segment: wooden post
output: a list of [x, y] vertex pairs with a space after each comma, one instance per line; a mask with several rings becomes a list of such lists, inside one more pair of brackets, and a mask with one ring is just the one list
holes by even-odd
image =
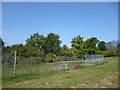
[[13, 76], [15, 76], [16, 68], [16, 57], [17, 51], [15, 51], [15, 55], [14, 62], [14, 69]]

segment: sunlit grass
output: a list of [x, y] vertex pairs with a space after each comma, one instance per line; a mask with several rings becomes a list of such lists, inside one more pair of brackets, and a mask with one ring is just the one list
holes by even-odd
[[3, 81], [3, 87], [16, 88], [93, 88], [108, 87], [106, 88], [113, 87], [117, 87], [116, 85], [118, 80], [117, 76], [118, 72], [118, 59], [116, 58], [107, 58], [109, 59], [105, 59], [105, 63], [100, 65], [86, 66], [82, 66], [77, 69], [65, 71], [50, 72], [38, 74], [25, 75], [14, 78], [8, 79], [10, 80]]

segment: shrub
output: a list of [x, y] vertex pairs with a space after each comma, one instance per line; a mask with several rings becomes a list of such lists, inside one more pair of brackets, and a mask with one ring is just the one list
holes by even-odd
[[48, 53], [45, 57], [46, 61], [49, 62], [53, 62], [55, 60], [56, 56], [56, 55], [52, 53]]

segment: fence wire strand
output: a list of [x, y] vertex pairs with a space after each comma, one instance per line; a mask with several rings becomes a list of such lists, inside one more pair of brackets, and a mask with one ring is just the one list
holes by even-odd
[[15, 76], [28, 75], [30, 75], [38, 73], [43, 73], [63, 70], [69, 70], [77, 68], [85, 64], [89, 65], [90, 64], [102, 64], [104, 62], [103, 55], [91, 55], [81, 56], [65, 57], [56, 57], [56, 59], [52, 62], [41, 62], [45, 60], [41, 60], [41, 57], [28, 57], [30, 58], [21, 57], [17, 56], [15, 68], [14, 65], [15, 54], [14, 52], [10, 52], [8, 53], [4, 53], [3, 61], [2, 65], [3, 69], [2, 68], [3, 79], [8, 78], [14, 77], [14, 67], [15, 69]]

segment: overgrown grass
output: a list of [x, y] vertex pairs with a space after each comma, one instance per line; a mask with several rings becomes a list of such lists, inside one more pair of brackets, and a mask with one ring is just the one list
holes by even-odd
[[108, 88], [113, 87], [117, 87], [118, 79], [117, 77], [118, 73], [118, 59], [116, 58], [107, 58], [109, 59], [105, 59], [105, 64], [100, 65], [88, 66], [82, 66], [77, 69], [65, 71], [50, 72], [38, 74], [25, 75], [14, 78], [13, 78], [6, 80], [3, 81], [3, 88], [95, 88], [106, 87]]
[[[59, 65], [51, 64], [42, 63], [40, 64], [33, 64], [29, 65], [31, 64], [25, 65], [16, 65], [16, 73], [15, 71], [16, 75], [16, 76], [27, 75], [39, 73], [49, 72], [50, 70], [50, 68], [56, 67]], [[3, 74], [3, 78], [7, 78], [8, 79], [12, 77], [13, 77], [13, 66], [8, 67], [7, 69]]]
[[[72, 68], [70, 67], [75, 65], [74, 64], [78, 63], [76, 64], [80, 64], [84, 63], [80, 61], [78, 62], [71, 62], [73, 63], [69, 62], [63, 62], [57, 63], [59, 62], [50, 63], [46, 63], [34, 64], [20, 65], [16, 65], [15, 72], [16, 76], [27, 75], [39, 73], [43, 73], [53, 71], [59, 71], [60, 69], [60, 64], [63, 63], [63, 64], [66, 63], [68, 64], [68, 68]], [[8, 79], [14, 76], [14, 67], [13, 66], [15, 65], [12, 65], [8, 67], [7, 68], [5, 72], [3, 72], [3, 79]]]

